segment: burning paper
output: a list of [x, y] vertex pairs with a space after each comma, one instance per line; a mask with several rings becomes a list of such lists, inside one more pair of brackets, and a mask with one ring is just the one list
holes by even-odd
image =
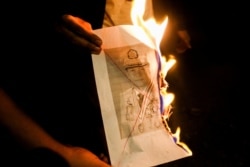
[[95, 32], [103, 41], [103, 51], [98, 55], [92, 55], [94, 69], [97, 88], [101, 109], [104, 126], [111, 164], [113, 167], [147, 167], [154, 166], [189, 156], [192, 154], [188, 147], [183, 147], [176, 142], [177, 138], [171, 133], [166, 121], [169, 116], [171, 107], [168, 102], [166, 107], [166, 101], [173, 96], [167, 96], [162, 70], [169, 67], [161, 62], [163, 61], [153, 39], [148, 36], [142, 28], [138, 26], [128, 25], [122, 25], [95, 30]]

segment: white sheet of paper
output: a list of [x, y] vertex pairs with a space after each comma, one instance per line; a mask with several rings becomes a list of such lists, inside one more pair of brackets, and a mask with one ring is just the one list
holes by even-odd
[[[123, 25], [119, 26], [98, 29], [94, 31], [103, 41], [103, 51], [98, 55], [92, 54], [93, 65], [102, 115], [111, 164], [113, 167], [147, 167], [154, 166], [190, 156], [188, 152], [174, 142], [173, 137], [165, 128], [162, 122], [160, 108], [161, 106], [158, 79], [160, 59], [155, 46], [149, 39], [145, 38], [144, 31], [138, 27], [130, 25]], [[146, 71], [145, 78], [150, 79], [149, 85], [141, 92], [144, 93], [144, 99], [142, 103], [142, 107], [139, 106], [138, 99], [135, 95], [138, 87], [128, 76], [127, 71], [137, 64], [141, 70]], [[131, 70], [132, 73], [136, 71]]]

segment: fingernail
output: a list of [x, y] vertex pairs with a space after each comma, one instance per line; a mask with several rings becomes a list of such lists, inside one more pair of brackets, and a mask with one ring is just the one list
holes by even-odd
[[100, 45], [98, 46], [102, 45], [102, 40], [100, 39], [96, 39], [95, 42], [95, 44]]
[[99, 54], [101, 51], [101, 47], [97, 47], [97, 46], [93, 48], [92, 53], [95, 54]]

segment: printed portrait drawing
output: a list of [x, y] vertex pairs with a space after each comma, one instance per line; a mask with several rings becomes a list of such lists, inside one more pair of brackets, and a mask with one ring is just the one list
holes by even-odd
[[108, 49], [104, 50], [106, 57], [109, 76], [113, 99], [114, 101], [116, 112], [121, 138], [126, 138], [157, 130], [164, 127], [161, 120], [160, 107], [160, 97], [158, 81], [159, 67], [159, 61], [157, 58], [155, 50], [146, 46], [142, 44], [137, 44], [137, 45]]

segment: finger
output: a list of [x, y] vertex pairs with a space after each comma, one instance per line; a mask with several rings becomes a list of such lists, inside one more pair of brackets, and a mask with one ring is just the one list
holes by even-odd
[[99, 157], [101, 160], [107, 163], [109, 163], [109, 160], [107, 156], [104, 155], [106, 154], [101, 153]]
[[182, 41], [183, 41], [187, 48], [191, 48], [191, 44], [190, 43], [191, 39], [187, 31], [185, 30], [179, 30], [178, 33], [179, 36]]
[[84, 47], [89, 49], [91, 53], [95, 54], [99, 54], [101, 50], [101, 47], [96, 45], [93, 43], [87, 40], [86, 39], [79, 36], [65, 27], [60, 27], [60, 29], [61, 33], [62, 33], [73, 43], [79, 46]]
[[192, 48], [190, 41], [190, 39], [185, 40], [184, 38], [184, 42], [188, 49], [189, 47], [189, 49]]
[[85, 38], [93, 43], [98, 46], [101, 46], [102, 44], [102, 40], [95, 34], [93, 32], [91, 24], [77, 17], [70, 15], [64, 15], [63, 17], [63, 21], [65, 22], [69, 29], [70, 29], [78, 35]]

